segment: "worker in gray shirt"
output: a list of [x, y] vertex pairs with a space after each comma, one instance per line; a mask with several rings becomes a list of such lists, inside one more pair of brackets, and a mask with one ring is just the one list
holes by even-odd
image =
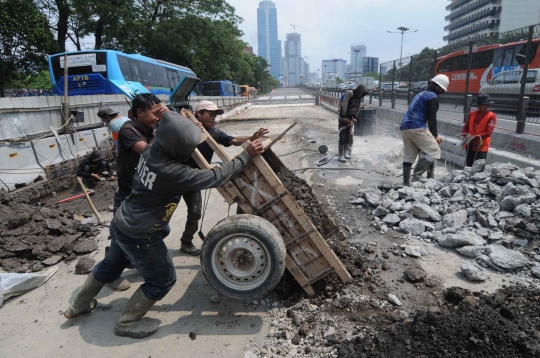
[[165, 113], [157, 129], [155, 142], [145, 148], [141, 155], [133, 183], [132, 193], [123, 202], [111, 222], [110, 229], [112, 239], [110, 249], [104, 260], [98, 263], [75, 297], [73, 303], [64, 313], [66, 318], [71, 319], [83, 313], [92, 311], [97, 304], [95, 298], [104, 285], [117, 279], [127, 265], [132, 264], [142, 275], [144, 282], [131, 297], [115, 327], [115, 334], [135, 338], [143, 338], [155, 332], [160, 324], [154, 320], [143, 318], [151, 307], [165, 296], [176, 283], [176, 272], [163, 239], [163, 234], [183, 194], [189, 192], [222, 186], [252, 163], [252, 158], [264, 152], [261, 140], [250, 143], [245, 150], [230, 162], [210, 170], [195, 169], [184, 163], [206, 137], [194, 123], [177, 113], [169, 111]]

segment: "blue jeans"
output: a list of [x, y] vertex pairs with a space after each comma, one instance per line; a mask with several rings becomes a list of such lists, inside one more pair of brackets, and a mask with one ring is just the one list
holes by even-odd
[[110, 248], [104, 260], [98, 263], [93, 271], [93, 275], [96, 280], [102, 283], [111, 283], [120, 277], [123, 270], [130, 264], [137, 269], [144, 279], [144, 283], [141, 287], [145, 295], [152, 300], [161, 300], [170, 290], [176, 282], [176, 273], [173, 263], [163, 239], [169, 233], [165, 230], [149, 238], [141, 239], [132, 238], [124, 234], [111, 223], [110, 227], [111, 239], [111, 243]]

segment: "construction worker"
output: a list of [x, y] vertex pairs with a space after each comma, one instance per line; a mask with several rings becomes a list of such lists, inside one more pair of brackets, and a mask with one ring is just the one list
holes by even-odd
[[348, 90], [345, 94], [340, 107], [338, 123], [339, 135], [338, 149], [339, 151], [339, 162], [346, 162], [346, 159], [351, 159], [353, 140], [353, 127], [357, 120], [358, 113], [364, 106], [362, 102], [363, 97], [368, 93], [367, 88], [363, 85], [358, 85], [355, 90]]
[[[233, 146], [239, 146], [248, 140], [253, 141], [260, 138], [264, 138], [269, 132], [267, 128], [260, 128], [251, 136], [232, 137], [215, 127], [216, 117], [223, 114], [225, 110], [218, 108], [212, 101], [201, 101], [196, 104], [195, 109], [195, 117], [202, 125], [217, 143], [226, 147]], [[180, 250], [194, 256], [200, 255], [201, 250], [192, 243], [194, 236], [198, 229], [199, 222], [202, 214], [202, 196], [200, 191], [196, 191], [183, 194], [183, 198], [186, 204], [188, 213], [184, 231], [181, 240], [181, 246]], [[208, 143], [204, 142], [197, 147], [202, 155], [208, 163], [211, 163], [214, 152]], [[186, 164], [195, 169], [199, 169], [199, 167], [191, 157]]]
[[492, 103], [488, 94], [481, 93], [477, 95], [476, 104], [478, 110], [471, 112], [462, 130], [461, 136], [467, 144], [464, 145], [467, 151], [466, 164], [467, 167], [471, 167], [477, 159], [486, 159], [490, 144], [492, 134], [495, 128], [497, 119], [495, 114], [488, 109], [490, 104]]
[[[431, 179], [435, 177], [435, 160], [440, 159], [441, 153], [439, 145], [442, 141], [442, 138], [438, 136], [437, 127], [437, 114], [439, 107], [439, 101], [438, 96], [446, 92], [449, 84], [449, 77], [441, 74], [434, 77], [428, 84], [428, 89], [418, 94], [414, 97], [402, 122], [400, 128], [402, 135], [404, 146], [403, 173], [404, 181], [404, 186], [411, 186], [411, 181], [424, 182], [428, 180], [422, 176], [427, 170], [427, 178]], [[419, 153], [420, 157], [416, 165], [412, 178], [411, 177], [411, 168]]]
[[229, 162], [210, 170], [193, 169], [185, 163], [198, 145], [207, 138], [196, 125], [188, 119], [175, 112], [168, 111], [164, 114], [156, 133], [156, 140], [142, 152], [133, 183], [132, 194], [126, 198], [116, 213], [110, 225], [110, 230], [112, 238], [111, 247], [105, 259], [97, 264], [75, 296], [73, 302], [64, 313], [66, 318], [71, 319], [93, 310], [97, 304], [96, 297], [106, 283], [116, 280], [127, 265], [132, 264], [140, 273], [144, 281], [127, 303], [115, 327], [115, 335], [142, 338], [148, 336], [157, 330], [159, 323], [144, 317], [157, 301], [163, 299], [176, 282], [176, 274], [174, 265], [163, 240], [163, 233], [176, 209], [183, 193], [218, 187], [222, 186], [253, 162], [252, 158], [264, 152], [261, 140], [250, 143], [243, 152]]
[[81, 177], [86, 187], [91, 189], [95, 188], [97, 182], [101, 181], [103, 176], [106, 171], [109, 177], [109, 178], [113, 180], [116, 178], [113, 173], [109, 164], [99, 150], [94, 148], [92, 152], [88, 156], [81, 160], [77, 172], [77, 176]]
[[109, 107], [103, 107], [98, 111], [97, 115], [109, 128], [115, 146], [118, 150], [118, 138], [120, 129], [124, 123], [130, 120], [128, 117], [121, 116], [118, 111], [116, 111]]

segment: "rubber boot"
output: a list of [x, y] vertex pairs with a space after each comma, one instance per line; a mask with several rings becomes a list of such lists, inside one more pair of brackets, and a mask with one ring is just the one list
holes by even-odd
[[428, 169], [432, 164], [432, 162], [430, 162], [424, 158], [420, 158], [422, 159], [419, 159], [415, 167], [415, 168], [414, 172], [411, 178], [411, 182], [419, 182], [424, 183], [428, 180], [422, 176]]
[[187, 220], [183, 234], [181, 240], [181, 246], [180, 250], [193, 256], [198, 256], [201, 254], [201, 250], [192, 243], [194, 235], [198, 230], [198, 220]]
[[345, 146], [344, 157], [346, 159], [351, 159], [351, 146], [350, 144]]
[[435, 160], [430, 166], [427, 171], [427, 178], [430, 179], [435, 179]]
[[111, 283], [107, 284], [108, 287], [116, 291], [124, 291], [130, 288], [131, 286], [130, 282], [126, 279], [122, 277], [119, 277], [119, 278]]
[[346, 160], [343, 155], [345, 150], [345, 146], [344, 145], [340, 145], [339, 148], [339, 161], [342, 162], [346, 162]]
[[142, 287], [139, 287], [129, 300], [124, 311], [118, 321], [115, 327], [115, 334], [119, 336], [125, 336], [133, 338], [143, 338], [148, 336], [155, 332], [159, 328], [159, 323], [151, 319], [143, 317], [148, 311], [157, 301], [148, 298], [142, 290]]
[[411, 169], [413, 169], [409, 166], [403, 166], [403, 185], [408, 187], [411, 186]]
[[76, 317], [81, 314], [90, 312], [97, 306], [97, 302], [95, 298], [105, 284], [98, 281], [90, 274], [84, 283], [80, 288], [72, 303], [69, 307], [64, 313], [64, 316], [68, 319], [72, 319]]

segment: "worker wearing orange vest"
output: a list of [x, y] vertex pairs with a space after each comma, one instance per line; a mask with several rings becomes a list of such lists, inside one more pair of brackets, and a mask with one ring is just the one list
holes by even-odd
[[467, 149], [466, 166], [471, 167], [476, 160], [486, 159], [490, 144], [492, 134], [495, 128], [496, 122], [496, 115], [492, 112], [488, 110], [489, 105], [491, 104], [489, 94], [481, 93], [477, 95], [476, 105], [479, 109], [470, 113], [468, 119], [463, 128], [461, 135], [464, 140], [469, 142], [463, 146]]

